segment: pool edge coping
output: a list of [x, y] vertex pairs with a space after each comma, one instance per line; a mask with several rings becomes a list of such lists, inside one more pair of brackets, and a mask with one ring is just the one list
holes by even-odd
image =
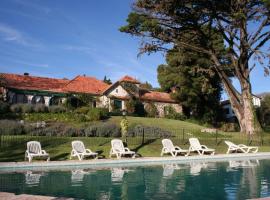
[[38, 162], [0, 162], [0, 171], [22, 169], [46, 168], [65, 167], [107, 167], [117, 165], [115, 166], [124, 165], [135, 165], [164, 164], [173, 162], [182, 163], [193, 162], [222, 161], [226, 161], [234, 159], [265, 159], [270, 158], [270, 152], [263, 152], [259, 153], [242, 153], [228, 154], [206, 155], [199, 155], [184, 157], [185, 156], [171, 157], [146, 157], [131, 159], [132, 158], [126, 159], [128, 158], [120, 159], [108, 159], [86, 160], [81, 161], [77, 160], [53, 161], [48, 162], [44, 161]]

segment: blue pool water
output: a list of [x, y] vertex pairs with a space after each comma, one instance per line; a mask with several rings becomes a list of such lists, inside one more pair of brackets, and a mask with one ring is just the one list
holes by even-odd
[[78, 199], [136, 199], [140, 200], [147, 199], [216, 199], [220, 200], [225, 199], [242, 199], [264, 197], [270, 196], [270, 160], [247, 160], [237, 161], [233, 160], [228, 162], [192, 162], [185, 164], [178, 164], [174, 163], [165, 165], [132, 167], [118, 167], [99, 169], [89, 168], [81, 169], [75, 168], [71, 169], [40, 171], [0, 172], [0, 191], [5, 192], [10, 192], [18, 194], [32, 194], [45, 195], [59, 197], [72, 197]]

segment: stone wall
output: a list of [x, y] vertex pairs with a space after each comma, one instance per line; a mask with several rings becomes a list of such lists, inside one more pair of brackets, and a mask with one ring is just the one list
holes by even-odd
[[[152, 102], [156, 107], [157, 108], [159, 117], [164, 117], [165, 113], [164, 112], [164, 107], [169, 106], [173, 107], [177, 113], [182, 113], [182, 106], [178, 104], [174, 103], [157, 102]], [[144, 106], [149, 102], [143, 102]]]

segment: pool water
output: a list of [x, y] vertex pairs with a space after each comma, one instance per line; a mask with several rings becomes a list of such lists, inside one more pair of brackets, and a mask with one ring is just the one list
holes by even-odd
[[227, 162], [192, 162], [185, 164], [170, 163], [165, 165], [132, 167], [116, 167], [100, 169], [88, 168], [83, 169], [75, 168], [71, 169], [40, 171], [0, 172], [0, 191], [5, 192], [10, 192], [18, 194], [34, 194], [61, 197], [72, 197], [76, 199], [136, 199], [140, 200], [147, 199], [219, 199], [242, 199], [264, 197], [270, 196], [270, 160], [234, 160]]

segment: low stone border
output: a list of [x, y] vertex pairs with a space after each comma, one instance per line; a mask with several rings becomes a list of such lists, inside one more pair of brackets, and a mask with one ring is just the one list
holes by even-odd
[[199, 156], [199, 155], [184, 157], [185, 156], [171, 157], [147, 157], [131, 159], [132, 158], [114, 159], [107, 159], [89, 160], [77, 161], [79, 160], [61, 161], [51, 161], [47, 162], [45, 161], [35, 161], [30, 163], [28, 162], [4, 162], [0, 163], [0, 171], [7, 171], [30, 170], [44, 170], [48, 169], [71, 168], [93, 168], [121, 166], [133, 166], [148, 165], [152, 165], [167, 164], [168, 162], [179, 163], [184, 163], [198, 161], [196, 162], [213, 161], [225, 161], [241, 159], [270, 159], [270, 152], [264, 152], [262, 153], [251, 153], [247, 154], [243, 153], [228, 154], [210, 155], [205, 155]]
[[25, 194], [15, 195], [14, 193], [0, 192], [0, 199], [3, 200], [75, 200], [72, 198], [64, 198], [44, 196], [36, 195], [31, 195]]

